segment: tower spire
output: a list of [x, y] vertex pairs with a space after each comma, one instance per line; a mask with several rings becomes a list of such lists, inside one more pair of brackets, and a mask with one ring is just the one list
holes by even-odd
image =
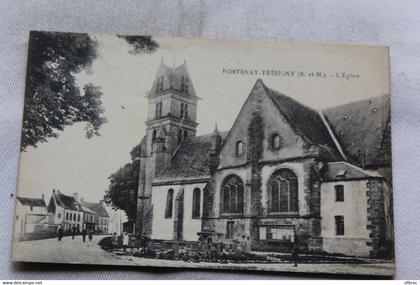
[[220, 135], [219, 131], [218, 130], [217, 121], [215, 121], [215, 128], [212, 135], [215, 136], [216, 135]]

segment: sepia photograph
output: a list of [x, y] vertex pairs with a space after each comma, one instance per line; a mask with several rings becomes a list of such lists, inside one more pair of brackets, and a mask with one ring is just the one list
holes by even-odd
[[372, 276], [393, 276], [395, 272], [391, 138], [391, 112], [389, 47], [382, 46], [301, 44], [255, 41], [30, 31], [28, 53], [12, 258], [16, 262], [108, 265], [341, 274]]

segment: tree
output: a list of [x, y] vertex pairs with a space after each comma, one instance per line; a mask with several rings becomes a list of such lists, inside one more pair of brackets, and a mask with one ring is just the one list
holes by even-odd
[[120, 38], [124, 38], [126, 41], [132, 48], [133, 49], [128, 52], [135, 54], [142, 53], [151, 53], [155, 51], [159, 46], [158, 43], [153, 40], [151, 36], [145, 36], [123, 35], [119, 35]]
[[[75, 75], [83, 70], [88, 70], [97, 56], [97, 41], [87, 34], [60, 33], [50, 32], [39, 32], [35, 31], [30, 33], [27, 70], [27, 78], [25, 94], [25, 101], [22, 132], [21, 150], [25, 151], [29, 145], [35, 147], [40, 143], [46, 142], [48, 138], [58, 138], [58, 131], [63, 131], [65, 127], [78, 122], [86, 122], [85, 130], [87, 139], [99, 134], [99, 128], [107, 121], [103, 115], [104, 111], [100, 98], [102, 94], [100, 87], [89, 84], [83, 87], [83, 95], [75, 81]], [[125, 39], [133, 49], [131, 53], [150, 53], [158, 49], [158, 44], [149, 36], [118, 36]]]
[[104, 196], [104, 200], [106, 204], [116, 210], [120, 209], [125, 211], [129, 219], [133, 219], [136, 217], [137, 207], [137, 199], [139, 178], [140, 160], [140, 154], [141, 150], [139, 145], [135, 146], [130, 153], [131, 157], [131, 162], [126, 164], [120, 168], [108, 178], [110, 182], [109, 187]]
[[97, 43], [88, 34], [57, 33], [49, 32], [30, 32], [25, 98], [21, 150], [25, 150], [29, 146], [36, 147], [38, 143], [46, 142], [48, 138], [54, 138], [58, 137], [57, 131], [62, 131], [64, 127], [77, 122], [87, 121], [87, 137], [97, 134], [101, 125], [105, 122], [105, 118], [100, 116], [103, 112], [100, 99], [101, 93], [100, 88], [90, 84], [85, 86], [83, 96], [76, 84], [74, 75], [84, 69], [89, 68], [96, 57]]

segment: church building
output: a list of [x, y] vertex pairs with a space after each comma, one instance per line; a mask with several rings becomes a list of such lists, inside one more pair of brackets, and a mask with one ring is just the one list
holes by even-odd
[[216, 127], [213, 133], [196, 136], [198, 99], [185, 62], [177, 67], [170, 67], [161, 62], [151, 89], [148, 93], [148, 118], [146, 122], [146, 133], [141, 142], [141, 151], [136, 232], [146, 232], [155, 241], [196, 241], [200, 233], [211, 237], [214, 243], [221, 242], [227, 244], [244, 236], [250, 238], [253, 251], [289, 251], [291, 244], [297, 244], [302, 252], [319, 252], [338, 253], [353, 256], [384, 256], [392, 252], [393, 231], [392, 226], [392, 190], [390, 124], [390, 97], [386, 95], [319, 111], [314, 110], [281, 93], [268, 88], [261, 79], [257, 80], [242, 107], [231, 129], [227, 132], [220, 132]]

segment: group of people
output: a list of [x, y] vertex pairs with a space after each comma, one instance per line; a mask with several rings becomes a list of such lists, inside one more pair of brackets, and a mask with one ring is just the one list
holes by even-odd
[[147, 246], [149, 240], [150, 240], [145, 233], [143, 233], [139, 236], [131, 235], [131, 236], [126, 232], [124, 232], [119, 235], [118, 236], [116, 232], [114, 232], [111, 238], [111, 250], [119, 249], [122, 248], [124, 252], [129, 252], [133, 253], [132, 251], [136, 249], [140, 251], [144, 250]]
[[[81, 231], [75, 227], [73, 227], [70, 232], [69, 234], [71, 235], [73, 240], [74, 240], [75, 236], [80, 234], [82, 237], [83, 242], [86, 242], [86, 237], [88, 237], [88, 241], [92, 241], [94, 232], [92, 229], [86, 229], [86, 228]], [[63, 226], [62, 226], [58, 228], [57, 233], [58, 237], [58, 241], [60, 241], [63, 239], [65, 232], [63, 228]]]

